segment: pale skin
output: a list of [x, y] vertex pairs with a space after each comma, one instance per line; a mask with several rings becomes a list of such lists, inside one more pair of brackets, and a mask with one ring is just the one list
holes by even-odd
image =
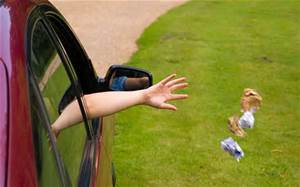
[[[175, 79], [176, 74], [172, 74], [164, 79], [158, 83], [148, 88], [143, 90], [133, 91], [121, 91], [107, 92], [95, 93], [83, 96], [86, 106], [85, 105], [88, 119], [91, 119], [102, 116], [107, 116], [123, 110], [132, 106], [139, 105], [145, 105], [160, 109], [164, 109], [176, 111], [178, 109], [175, 105], [168, 103], [168, 101], [185, 99], [189, 96], [186, 94], [175, 94], [174, 92], [182, 89], [188, 86], [188, 84], [185, 77]], [[52, 125], [51, 127], [56, 137], [57, 137], [62, 130], [72, 126], [82, 121], [83, 120], [81, 112], [77, 101], [73, 101], [73, 102], [69, 104], [58, 118]]]

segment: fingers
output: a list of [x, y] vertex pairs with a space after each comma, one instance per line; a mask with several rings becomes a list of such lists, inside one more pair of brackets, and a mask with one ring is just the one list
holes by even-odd
[[164, 85], [174, 78], [176, 75], [177, 74], [173, 74], [171, 75], [170, 75], [161, 81], [159, 82], [163, 85]]
[[181, 84], [176, 84], [170, 87], [170, 90], [171, 92], [185, 88], [188, 86], [188, 83], [179, 83]]
[[169, 100], [180, 100], [188, 98], [188, 95], [186, 94], [172, 94]]
[[167, 82], [166, 86], [170, 87], [181, 82], [185, 81], [187, 79], [184, 77], [179, 78], [174, 80], [170, 80], [172, 81]]
[[174, 105], [167, 103], [162, 103], [159, 108], [162, 109], [166, 109], [176, 111], [177, 109]]

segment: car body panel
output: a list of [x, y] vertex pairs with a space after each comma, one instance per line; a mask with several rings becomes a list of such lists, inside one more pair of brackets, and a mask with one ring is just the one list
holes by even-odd
[[114, 125], [110, 125], [115, 123], [115, 119], [114, 115], [112, 115], [103, 118], [101, 129], [102, 132], [99, 140], [100, 142], [99, 149], [101, 149], [97, 163], [101, 166], [98, 171], [98, 172], [102, 174], [97, 178], [95, 187], [96, 186], [113, 186], [112, 182], [112, 178], [111, 174], [112, 170], [112, 162], [111, 164], [112, 158], [112, 148], [114, 133]]
[[0, 186], [4, 186], [6, 182], [6, 178], [7, 164], [6, 166], [7, 160], [7, 147], [8, 127], [8, 102], [7, 104], [8, 96], [7, 79], [7, 75], [6, 68], [3, 62], [0, 59], [0, 91], [1, 89], [0, 96]]
[[[9, 95], [8, 104], [9, 102], [9, 129], [7, 170], [7, 186], [36, 186], [37, 182], [35, 172], [32, 136], [32, 131], [30, 121], [30, 114], [27, 87], [27, 79], [24, 46], [19, 44], [24, 44], [24, 37], [23, 35], [25, 28], [27, 13], [22, 9], [24, 4], [19, 1], [6, 1], [0, 10], [1, 14], [1, 49], [0, 56], [7, 68]], [[27, 5], [28, 8], [31, 7]]]
[[[0, 16], [1, 20], [0, 35], [0, 62], [3, 68], [5, 64], [5, 77], [7, 84], [0, 84], [1, 93], [0, 97], [6, 97], [4, 93], [8, 93], [6, 103], [7, 107], [3, 103], [4, 101], [0, 100], [2, 106], [7, 109], [7, 112], [2, 112], [3, 108], [0, 111], [0, 123], [1, 121], [0, 134], [4, 129], [7, 134], [7, 141], [2, 140], [6, 136], [1, 136], [0, 144], [6, 144], [8, 148], [2, 148], [7, 150], [6, 155], [0, 155], [0, 159], [7, 158], [4, 165], [0, 161], [0, 186], [38, 186], [36, 165], [35, 160], [31, 119], [30, 103], [28, 85], [28, 67], [26, 55], [26, 36], [28, 20], [33, 9], [42, 4], [52, 6], [47, 0], [37, 1], [39, 0], [29, 1], [7, 0], [0, 5]], [[101, 126], [101, 132], [98, 141], [95, 145], [94, 156], [94, 169], [92, 181], [92, 186], [112, 186], [111, 167], [111, 148], [113, 136], [113, 115], [106, 118], [102, 121], [105, 127]], [[2, 121], [6, 121], [8, 129], [3, 128]], [[0, 76], [4, 73], [0, 65]], [[4, 180], [1, 177], [6, 178], [6, 184], [2, 185]], [[2, 175], [1, 173], [6, 171], [6, 175]], [[4, 79], [2, 75], [0, 80]]]

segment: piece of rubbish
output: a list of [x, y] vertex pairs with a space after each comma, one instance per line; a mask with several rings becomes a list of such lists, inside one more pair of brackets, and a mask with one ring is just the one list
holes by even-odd
[[245, 88], [243, 94], [241, 98], [241, 110], [243, 113], [242, 117], [236, 116], [232, 116], [228, 118], [228, 129], [233, 133], [238, 136], [243, 137], [247, 134], [246, 133], [243, 129], [248, 128], [253, 128], [254, 126], [255, 119], [253, 114], [260, 108], [262, 100], [262, 98], [258, 93], [258, 92], [253, 89], [249, 88]]
[[253, 128], [255, 119], [254, 120], [253, 112], [251, 111], [246, 111], [246, 113], [245, 111], [241, 117], [238, 122], [241, 128]]
[[231, 155], [235, 157], [238, 162], [239, 162], [242, 157], [244, 157], [244, 153], [241, 148], [238, 144], [238, 143], [234, 141], [231, 137], [230, 137], [222, 141], [221, 142], [221, 147], [223, 150], [227, 152]]
[[245, 88], [243, 92], [243, 94], [241, 98], [241, 111], [244, 112], [252, 110], [254, 112], [260, 109], [261, 104], [262, 102], [262, 98], [259, 93], [255, 90], [250, 88]]
[[246, 136], [247, 133], [242, 129], [239, 123], [239, 118], [240, 120], [239, 116], [231, 116], [230, 118], [229, 116], [228, 123], [228, 127], [229, 131], [230, 131], [234, 134], [240, 137], [242, 137]]

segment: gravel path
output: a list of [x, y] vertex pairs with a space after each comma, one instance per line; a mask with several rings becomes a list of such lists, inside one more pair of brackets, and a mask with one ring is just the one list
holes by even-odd
[[52, 0], [52, 3], [59, 9], [70, 24], [86, 50], [91, 59], [98, 74], [104, 75], [108, 67], [112, 64], [119, 64], [126, 63], [134, 52], [137, 50], [136, 41], [142, 33], [144, 29], [148, 26], [158, 17], [168, 10], [187, 1], [185, 0], [122, 0], [116, 1], [112, 0], [100, 1], [81, 1], [63, 0], [65, 1]]

